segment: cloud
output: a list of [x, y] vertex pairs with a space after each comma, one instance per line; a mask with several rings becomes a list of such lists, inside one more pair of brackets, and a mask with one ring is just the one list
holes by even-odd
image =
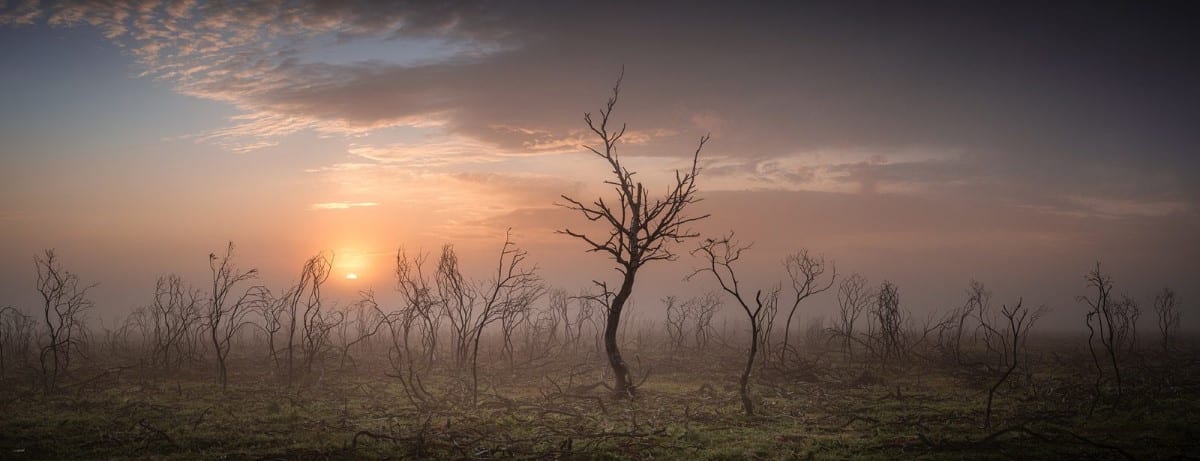
[[401, 143], [382, 145], [353, 145], [347, 150], [351, 154], [366, 159], [387, 164], [403, 165], [414, 168], [424, 169], [476, 163], [488, 163], [500, 161], [496, 154], [499, 149], [495, 146], [487, 143], [459, 136], [446, 136], [417, 142]]
[[[600, 11], [567, 1], [548, 7], [531, 2], [195, 2], [61, 2], [40, 11], [27, 2], [3, 10], [4, 24], [24, 24], [44, 17], [51, 26], [94, 27], [137, 59], [143, 76], [165, 82], [182, 94], [224, 102], [242, 111], [228, 126], [194, 137], [241, 153], [276, 146], [283, 137], [306, 132], [345, 138], [348, 151], [359, 159], [420, 169], [459, 169], [500, 162], [506, 156], [571, 152], [596, 140], [582, 123], [582, 112], [597, 112], [621, 66], [628, 70], [613, 123], [629, 123], [623, 156], [683, 158], [693, 151], [695, 138], [709, 131], [716, 136], [705, 154], [716, 188], [810, 190], [852, 193], [961, 194], [1059, 210], [1116, 214], [1195, 211], [1200, 188], [1186, 173], [1200, 169], [1194, 150], [1200, 137], [1185, 121], [1197, 119], [1197, 68], [1188, 65], [1190, 28], [1168, 7], [1146, 11], [1159, 25], [1138, 35], [1113, 33], [1106, 20], [1123, 17], [1123, 11], [1098, 8], [1087, 17], [1069, 16], [1086, 50], [1052, 32], [1060, 28], [1049, 17], [1011, 9], [875, 6], [869, 16], [853, 3], [831, 6], [709, 3], [682, 11], [672, 4], [615, 3]], [[420, 129], [428, 137], [406, 142], [378, 142], [378, 134], [401, 127]], [[930, 158], [905, 158], [905, 149], [942, 153]], [[1013, 36], [1006, 20], [1027, 25], [1031, 33]], [[914, 18], [939, 18], [913, 29]], [[336, 46], [336, 60], [321, 51]]]
[[466, 239], [494, 235], [495, 228], [488, 229], [484, 226], [518, 210], [553, 207], [560, 194], [580, 194], [584, 188], [572, 179], [537, 173], [521, 172], [519, 165], [510, 164], [518, 158], [489, 164], [489, 171], [445, 171], [417, 168], [405, 163], [348, 162], [307, 170], [311, 174], [331, 187], [331, 192], [346, 197], [368, 197], [388, 204], [390, 213], [421, 224], [421, 232], [440, 238], [454, 236]]
[[29, 25], [35, 23], [42, 15], [42, 11], [39, 9], [38, 0], [21, 0], [12, 4], [7, 3], [9, 2], [0, 1], [0, 26], [17, 25]]
[[[447, 95], [431, 88], [441, 73], [432, 64], [448, 60], [465, 61], [485, 56], [504, 45], [503, 34], [489, 32], [483, 18], [473, 20], [472, 9], [425, 3], [375, 2], [342, 6], [319, 2], [174, 2], [166, 6], [153, 1], [80, 2], [68, 1], [48, 6], [48, 25], [64, 27], [89, 26], [101, 30], [105, 37], [129, 51], [138, 60], [142, 75], [169, 83], [182, 94], [230, 103], [243, 111], [229, 128], [211, 132], [198, 137], [242, 152], [272, 145], [276, 138], [302, 131], [355, 135], [390, 126], [434, 126], [442, 123], [440, 112], [453, 106]], [[333, 43], [364, 43], [389, 42], [394, 47], [419, 48], [407, 63], [399, 64], [367, 58], [342, 64], [305, 61], [306, 52]], [[4, 12], [5, 23], [26, 23], [43, 14], [33, 3]], [[460, 43], [456, 46], [426, 49], [417, 46], [432, 37]], [[434, 72], [399, 73], [417, 66]], [[411, 92], [393, 92], [407, 82]], [[404, 78], [396, 83], [387, 80], [402, 73]]]
[[374, 207], [380, 204], [376, 202], [326, 202], [322, 203], [317, 203], [312, 205], [312, 209], [317, 210], [341, 210], [362, 207]]

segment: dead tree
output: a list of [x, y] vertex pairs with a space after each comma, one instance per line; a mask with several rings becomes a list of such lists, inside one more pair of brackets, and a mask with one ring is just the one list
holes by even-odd
[[966, 362], [962, 348], [962, 343], [967, 320], [972, 317], [982, 317], [990, 308], [990, 301], [992, 293], [986, 289], [982, 283], [972, 279], [966, 292], [967, 299], [962, 307], [952, 312], [952, 319], [955, 323], [953, 343], [950, 347], [956, 363], [965, 366]]
[[250, 291], [231, 302], [231, 291], [241, 282], [255, 278], [258, 270], [239, 271], [232, 263], [234, 245], [230, 241], [223, 256], [219, 257], [214, 253], [209, 255], [209, 263], [212, 280], [212, 289], [206, 314], [206, 326], [210, 336], [218, 367], [218, 380], [223, 390], [227, 388], [227, 359], [230, 353], [232, 340], [240, 328], [245, 325], [243, 319], [249, 308], [252, 300]]
[[677, 296], [667, 296], [662, 300], [666, 307], [666, 316], [664, 325], [667, 330], [671, 353], [677, 353], [682, 347], [685, 338], [686, 330], [686, 325], [691, 313], [686, 304], [678, 301]]
[[742, 245], [732, 240], [733, 233], [718, 240], [706, 239], [692, 254], [700, 253], [709, 264], [695, 272], [688, 279], [702, 273], [711, 273], [722, 289], [734, 298], [742, 308], [749, 322], [751, 333], [749, 350], [746, 364], [739, 380], [739, 393], [746, 416], [754, 416], [754, 407], [749, 390], [749, 382], [753, 369], [759, 344], [760, 317], [771, 298], [778, 299], [778, 289], [774, 290], [775, 295], [768, 294], [765, 301], [762, 289], [756, 292], [754, 300], [755, 305], [752, 309], [740, 291], [741, 286], [733, 266], [741, 257], [742, 252], [749, 249], [751, 245]]
[[[417, 307], [411, 301], [403, 308], [388, 312], [383, 311], [375, 300], [373, 292], [365, 292], [361, 301], [364, 306], [368, 306], [377, 312], [381, 320], [387, 327], [390, 338], [387, 354], [388, 362], [392, 370], [387, 376], [395, 378], [399, 380], [407, 398], [413, 406], [418, 408], [433, 398], [431, 394], [424, 387], [416, 368], [416, 362], [410, 342], [411, 333], [421, 316]], [[398, 257], [398, 261], [407, 261], [407, 259]]]
[[298, 289], [298, 293], [304, 293], [305, 301], [305, 308], [300, 319], [301, 331], [301, 349], [303, 353], [303, 364], [305, 373], [311, 373], [314, 365], [332, 346], [330, 335], [332, 330], [344, 320], [344, 314], [338, 311], [325, 310], [321, 290], [331, 273], [333, 257], [321, 253], [307, 259], [301, 278], [302, 282]]
[[423, 349], [422, 355], [426, 368], [432, 366], [438, 346], [437, 339], [442, 317], [439, 312], [442, 301], [439, 297], [435, 288], [429, 281], [424, 268], [428, 255], [424, 252], [410, 258], [402, 247], [397, 251], [395, 272], [397, 279], [396, 290], [401, 294], [406, 304], [406, 316], [413, 317], [406, 327], [405, 346], [409, 351], [407, 334], [413, 327], [420, 331], [421, 339], [420, 344]]
[[[558, 343], [563, 354], [578, 354], [586, 325], [594, 325], [595, 317], [600, 301], [584, 291], [575, 296], [569, 295], [565, 290], [555, 289], [549, 291], [547, 297], [547, 309], [544, 316], [531, 317], [534, 323], [526, 323], [526, 346], [542, 343]], [[538, 342], [533, 338], [528, 336], [535, 331], [546, 334]], [[560, 340], [558, 335], [560, 330], [562, 335]]]
[[602, 329], [601, 324], [602, 320], [601, 315], [606, 305], [604, 299], [581, 290], [579, 294], [573, 297], [577, 307], [575, 313], [573, 322], [574, 326], [573, 335], [569, 340], [572, 345], [572, 353], [578, 353], [585, 329], [585, 325], [589, 326], [592, 334], [593, 351], [599, 356], [601, 352], [600, 342]]
[[461, 272], [453, 245], [447, 244], [443, 246], [436, 274], [436, 283], [445, 315], [450, 323], [454, 349], [453, 362], [458, 369], [466, 366], [470, 355], [471, 335], [476, 315], [476, 307], [479, 296], [475, 289], [465, 278]]
[[11, 306], [0, 307], [0, 382], [6, 378], [8, 370], [16, 363], [26, 365], [31, 354], [31, 350], [37, 325], [36, 320]]
[[663, 302], [667, 305], [666, 309], [667, 315], [665, 323], [672, 352], [677, 352], [690, 340], [695, 350], [701, 350], [706, 347], [713, 334], [712, 320], [721, 304], [720, 295], [713, 292], [708, 292], [703, 295], [680, 301], [674, 296], [664, 297]]
[[[1094, 394], [1090, 412], [1094, 411], [1096, 405], [1103, 395], [1102, 388], [1106, 371], [1102, 362], [1107, 362], [1113, 373], [1115, 389], [1114, 406], [1120, 403], [1123, 391], [1120, 362], [1124, 352], [1132, 348], [1130, 332], [1137, 327], [1129, 324], [1131, 320], [1136, 324], [1136, 316], [1132, 311], [1136, 309], [1136, 303], [1132, 306], [1123, 301], [1113, 299], [1112, 291], [1113, 285], [1112, 278], [1102, 272], [1098, 262], [1094, 269], [1085, 276], [1088, 288], [1095, 289], [1095, 297], [1079, 296], [1077, 300], [1087, 305], [1089, 309], [1085, 318], [1089, 330], [1088, 345], [1097, 374], [1094, 384]], [[1097, 341], [1103, 350], [1097, 351]]]
[[837, 301], [839, 309], [839, 316], [835, 325], [830, 329], [834, 338], [840, 338], [844, 352], [853, 358], [853, 345], [856, 339], [854, 330], [860, 316], [871, 303], [873, 297], [867, 287], [867, 279], [860, 274], [855, 273], [842, 280], [837, 293]]
[[903, 327], [905, 320], [904, 312], [900, 309], [898, 289], [896, 285], [885, 279], [875, 297], [875, 302], [869, 316], [868, 329], [868, 340], [872, 345], [871, 350], [883, 364], [904, 358], [907, 350]]
[[[338, 368], [344, 368], [347, 362], [356, 363], [351, 354], [351, 349], [360, 344], [367, 350], [368, 356], [371, 350], [371, 339], [386, 325], [378, 311], [373, 290], [360, 291], [360, 300], [356, 303], [351, 311], [354, 315], [345, 314], [346, 321], [341, 324], [341, 357]], [[353, 339], [350, 340], [349, 325], [354, 324]]]
[[93, 306], [93, 302], [87, 297], [87, 292], [96, 285], [81, 286], [78, 276], [62, 268], [53, 250], [45, 250], [43, 257], [34, 257], [37, 270], [37, 290], [41, 296], [44, 327], [44, 342], [40, 350], [39, 360], [44, 392], [50, 393], [56, 390], [58, 379], [69, 369], [72, 357], [82, 352], [87, 333], [83, 323], [85, 312]]
[[500, 329], [502, 344], [502, 350], [508, 361], [510, 369], [515, 367], [516, 349], [514, 337], [518, 329], [523, 325], [527, 325], [531, 322], [543, 322], [547, 328], [549, 335], [545, 342], [552, 345], [557, 341], [558, 325], [558, 317], [550, 313], [544, 312], [534, 312], [532, 304], [513, 303], [507, 308], [499, 311], [497, 321]]
[[282, 367], [279, 356], [279, 348], [277, 344], [277, 336], [282, 331], [290, 303], [294, 296], [294, 287], [290, 287], [281, 295], [277, 296], [265, 287], [257, 287], [252, 305], [261, 319], [262, 324], [256, 324], [263, 332], [266, 339], [268, 356], [274, 373], [278, 376]]
[[203, 317], [201, 310], [203, 294], [200, 290], [187, 286], [180, 276], [173, 274], [157, 278], [155, 289], [154, 299], [148, 311], [152, 325], [152, 349], [151, 362], [159, 365], [170, 372], [193, 354], [189, 349], [192, 345], [187, 342], [187, 335]]
[[694, 328], [693, 326], [694, 346], [697, 350], [704, 350], [708, 345], [714, 333], [714, 329], [712, 322], [715, 315], [721, 306], [720, 294], [709, 291], [700, 297], [689, 300], [692, 305]]
[[[788, 274], [792, 289], [793, 300], [786, 321], [784, 331], [783, 345], [779, 355], [781, 365], [786, 364], [786, 355], [789, 349], [790, 329], [793, 322], [793, 318], [801, 302], [813, 295], [827, 291], [833, 285], [837, 278], [836, 264], [832, 261], [827, 262], [822, 255], [812, 256], [807, 249], [803, 249], [798, 252], [787, 256], [783, 264]], [[823, 282], [827, 269], [830, 273], [827, 282]]]
[[1137, 300], [1127, 295], [1123, 294], [1118, 302], [1113, 305], [1113, 312], [1115, 320], [1114, 324], [1116, 327], [1116, 344], [1124, 349], [1119, 352], [1127, 357], [1131, 357], [1136, 353], [1137, 345], [1137, 334], [1138, 332], [1137, 323], [1140, 318], [1141, 310], [1140, 305]]
[[327, 348], [329, 333], [335, 323], [327, 321], [323, 308], [321, 289], [331, 273], [332, 259], [321, 253], [307, 259], [303, 265], [297, 283], [286, 290], [284, 295], [270, 303], [262, 303], [260, 294], [259, 310], [267, 317], [268, 342], [272, 343], [272, 354], [275, 358], [274, 345], [274, 331], [284, 329], [286, 319], [286, 377], [288, 386], [293, 384], [297, 375], [297, 362], [306, 371], [311, 371], [312, 366], [318, 355]]
[[472, 347], [470, 358], [472, 385], [472, 406], [478, 403], [478, 358], [481, 339], [484, 329], [490, 324], [503, 316], [503, 312], [515, 312], [526, 310], [544, 292], [540, 277], [536, 273], [536, 266], [531, 266], [526, 263], [527, 253], [517, 247], [511, 238], [510, 230], [500, 252], [494, 277], [482, 285], [479, 290], [481, 303], [481, 309], [477, 317], [471, 319], [471, 328], [468, 332]]
[[1154, 298], [1154, 307], [1157, 318], [1157, 323], [1160, 334], [1161, 345], [1163, 349], [1164, 356], [1169, 357], [1174, 346], [1181, 322], [1181, 312], [1179, 306], [1179, 302], [1177, 297], [1175, 291], [1168, 287], [1164, 287]]
[[[551, 317], [550, 321], [556, 328], [560, 326], [563, 328], [560, 344], [565, 350], [569, 348], [573, 337], [575, 326], [572, 321], [570, 313], [570, 302], [571, 298], [567, 291], [562, 289], [551, 289], [547, 294], [547, 314]], [[557, 336], [557, 332], [552, 335]]]
[[588, 246], [588, 252], [605, 253], [616, 262], [616, 269], [622, 276], [617, 292], [610, 292], [606, 283], [596, 282], [605, 293], [610, 293], [604, 335], [605, 352], [614, 376], [614, 391], [617, 396], [631, 396], [635, 394], [628, 367], [619, 350], [617, 334], [621, 324], [621, 315], [632, 292], [638, 270], [646, 263], [659, 260], [674, 260], [677, 256], [668, 249], [668, 243], [677, 243], [698, 236], [686, 227], [708, 215], [690, 216], [685, 213], [689, 206], [697, 202], [695, 180], [699, 171], [698, 158], [708, 136], [702, 137], [692, 156], [690, 169], [676, 172], [674, 184], [660, 198], [651, 198], [647, 189], [621, 162], [617, 149], [626, 127], [610, 127], [610, 118], [618, 99], [621, 80], [619, 77], [597, 123], [589, 112], [583, 117], [590, 130], [600, 138], [603, 147], [586, 147], [589, 151], [605, 161], [612, 178], [604, 182], [612, 187], [616, 195], [616, 202], [600, 198], [589, 204], [564, 196], [564, 207], [581, 213], [588, 220], [608, 229], [607, 233], [595, 234], [566, 229], [559, 232], [584, 241]]
[[[552, 309], [548, 308], [544, 311], [535, 311], [529, 308], [523, 312], [520, 324], [522, 332], [522, 348], [525, 353], [527, 363], [532, 363], [550, 356], [556, 348], [560, 354], [565, 354], [569, 350], [565, 342], [559, 340], [559, 329], [563, 319]], [[510, 368], [515, 368], [515, 363], [510, 361]]]
[[759, 331], [759, 349], [761, 353], [759, 356], [759, 365], [761, 369], [766, 367], [773, 351], [773, 346], [772, 339], [774, 336], [775, 321], [778, 313], [779, 300], [782, 287], [778, 282], [769, 288], [763, 296], [761, 300], [762, 306], [762, 311], [758, 317]]
[[991, 419], [994, 397], [997, 391], [1009, 378], [1018, 366], [1030, 331], [1033, 325], [1044, 312], [1044, 308], [1031, 310], [1023, 305], [1023, 300], [1019, 299], [1016, 305], [1010, 308], [1006, 305], [1002, 306], [999, 317], [994, 317], [986, 307], [976, 312], [992, 358], [986, 364], [993, 375], [998, 375], [996, 382], [989, 388], [985, 414], [985, 428], [992, 428]]

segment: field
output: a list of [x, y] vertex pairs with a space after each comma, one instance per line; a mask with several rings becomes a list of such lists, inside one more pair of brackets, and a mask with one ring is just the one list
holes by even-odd
[[497, 354], [481, 365], [478, 401], [471, 403], [469, 375], [450, 367], [430, 366], [421, 382], [428, 394], [414, 399], [383, 361], [336, 362], [331, 360], [287, 385], [268, 361], [235, 357], [227, 390], [214, 382], [214, 370], [198, 366], [169, 373], [139, 365], [89, 366], [74, 370], [56, 392], [46, 393], [31, 376], [10, 371], [0, 391], [0, 457], [8, 459], [494, 459], [965, 459], [1183, 459], [1200, 457], [1200, 380], [1194, 355], [1146, 353], [1127, 361], [1122, 398], [1116, 402], [1110, 387], [1092, 410], [1094, 368], [1077, 340], [1035, 341], [1028, 367], [998, 390], [990, 429], [984, 427], [985, 402], [994, 378], [974, 368], [916, 356], [884, 365], [860, 354], [853, 358], [819, 344], [807, 345], [787, 362], [766, 358], [756, 365], [751, 387], [757, 415], [745, 416], [736, 389], [744, 352], [733, 346], [713, 346], [703, 350], [628, 346], [639, 385], [636, 398], [615, 399], [607, 387], [606, 365], [593, 354], [560, 354], [509, 363]]

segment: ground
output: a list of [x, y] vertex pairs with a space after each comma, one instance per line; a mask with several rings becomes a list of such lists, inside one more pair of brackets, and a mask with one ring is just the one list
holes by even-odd
[[382, 369], [331, 365], [288, 387], [266, 367], [236, 363], [228, 389], [223, 391], [206, 368], [173, 373], [130, 367], [80, 369], [60, 391], [48, 395], [31, 383], [8, 376], [0, 390], [0, 459], [394, 459], [398, 458], [671, 459], [1124, 459], [1200, 457], [1200, 388], [1195, 359], [1174, 356], [1171, 363], [1146, 359], [1128, 370], [1122, 399], [1114, 404], [1113, 388], [1092, 410], [1092, 379], [1085, 356], [1047, 355], [998, 392], [991, 428], [984, 428], [984, 406], [991, 381], [967, 367], [943, 365], [916, 358], [886, 366], [833, 353], [810, 355], [785, 367], [770, 361], [756, 371], [753, 390], [758, 415], [746, 417], [737, 396], [738, 351], [718, 352], [665, 354], [654, 359], [637, 357], [639, 379], [648, 371], [635, 399], [614, 399], [603, 385], [604, 367], [598, 359], [559, 359], [534, 366], [509, 366], [500, 359], [484, 370], [478, 405], [471, 405], [462, 376], [443, 371], [431, 373], [424, 382], [435, 398], [427, 402], [410, 401], [399, 381]]

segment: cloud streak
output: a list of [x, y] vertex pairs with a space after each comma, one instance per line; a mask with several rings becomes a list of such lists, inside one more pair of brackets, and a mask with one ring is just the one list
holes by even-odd
[[371, 207], [379, 206], [379, 203], [375, 202], [325, 202], [323, 203], [317, 203], [312, 205], [312, 209], [317, 210], [344, 210], [352, 208]]

